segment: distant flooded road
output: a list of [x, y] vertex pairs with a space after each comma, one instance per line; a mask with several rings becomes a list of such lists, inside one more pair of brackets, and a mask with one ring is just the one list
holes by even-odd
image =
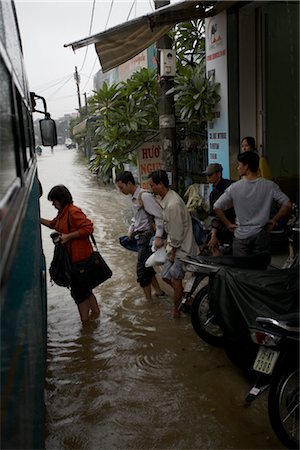
[[[39, 175], [44, 192], [41, 202], [41, 216], [47, 218], [54, 218], [57, 212], [47, 198], [50, 188], [57, 184], [65, 184], [71, 191], [75, 204], [83, 209], [94, 224], [94, 234], [100, 250], [113, 271], [113, 278], [94, 290], [101, 308], [101, 316], [88, 327], [82, 328], [76, 306], [67, 289], [48, 284], [48, 363], [46, 389], [46, 449], [144, 450], [157, 449], [282, 449], [269, 424], [265, 401], [263, 397], [248, 408], [244, 407], [244, 400], [250, 385], [231, 364], [222, 350], [205, 344], [193, 331], [189, 316], [184, 315], [178, 320], [172, 319], [172, 298], [158, 299], [150, 303], [145, 300], [135, 280], [135, 254], [119, 246], [118, 236], [126, 234], [130, 208], [129, 200], [111, 185], [101, 186], [87, 168], [85, 158], [78, 151], [59, 146], [52, 152], [45, 148], [38, 160]], [[52, 258], [53, 248], [49, 229], [43, 227], [43, 245], [48, 268]]]

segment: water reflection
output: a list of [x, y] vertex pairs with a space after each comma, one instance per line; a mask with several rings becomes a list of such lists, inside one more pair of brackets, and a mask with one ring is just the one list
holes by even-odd
[[[247, 409], [242, 405], [249, 385], [227, 359], [222, 350], [206, 345], [194, 334], [188, 315], [176, 321], [172, 317], [172, 299], [156, 299], [149, 303], [144, 300], [135, 280], [135, 254], [119, 246], [118, 237], [126, 233], [130, 206], [129, 200], [112, 186], [100, 186], [87, 169], [85, 159], [74, 150], [66, 150], [62, 146], [51, 153], [46, 148], [38, 160], [40, 177], [44, 191], [41, 204], [42, 216], [52, 218], [57, 214], [46, 196], [53, 185], [63, 183], [70, 189], [76, 204], [94, 221], [96, 242], [113, 271], [113, 277], [95, 290], [101, 309], [101, 316], [86, 327], [82, 327], [76, 307], [66, 289], [48, 285], [48, 365], [46, 395], [47, 416], [46, 431], [46, 449], [229, 449], [283, 449], [270, 428], [264, 397]], [[53, 247], [48, 229], [43, 228], [43, 244], [48, 267], [52, 257]]]

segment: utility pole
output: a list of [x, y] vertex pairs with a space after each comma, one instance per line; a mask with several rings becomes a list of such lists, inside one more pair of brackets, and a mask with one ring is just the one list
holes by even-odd
[[86, 92], [82, 95], [84, 95], [85, 103], [86, 116], [88, 113], [88, 107], [87, 100], [87, 96]]
[[[161, 76], [161, 69], [160, 58], [161, 50], [166, 49], [172, 49], [172, 40], [168, 35], [164, 35], [157, 41], [158, 61], [159, 89], [159, 97], [158, 104], [159, 118], [160, 140], [162, 151], [162, 158], [165, 171], [172, 173], [172, 185], [175, 190], [178, 190], [178, 173], [177, 162], [176, 139], [175, 110], [174, 99], [174, 95], [171, 95], [166, 96], [166, 92], [174, 86], [174, 82], [173, 77]], [[156, 9], [170, 4], [170, 0], [154, 0], [155, 8]]]
[[75, 66], [75, 70], [74, 77], [77, 87], [78, 102], [79, 108], [79, 113], [80, 115], [81, 107], [81, 102], [79, 86], [80, 82], [80, 77], [77, 70], [77, 66]]

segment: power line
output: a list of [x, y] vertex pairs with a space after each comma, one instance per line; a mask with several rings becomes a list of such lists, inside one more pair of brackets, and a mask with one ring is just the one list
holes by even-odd
[[91, 71], [85, 85], [83, 89], [84, 92], [86, 87], [87, 86], [89, 81], [91, 77], [96, 63], [98, 59], [97, 55], [96, 57], [92, 67]]
[[[106, 21], [105, 30], [106, 30], [111, 16], [113, 4], [114, 4], [114, 0], [111, 0], [110, 8], [109, 11], [108, 16]], [[83, 91], [84, 91], [92, 75], [96, 62], [98, 58], [96, 57], [92, 68], [90, 74], [86, 83], [83, 89]]]
[[107, 29], [108, 23], [111, 15], [112, 9], [114, 2], [114, 0], [111, 0], [111, 3], [109, 12], [105, 27], [105, 31]]
[[38, 86], [34, 89], [39, 92], [42, 93], [56, 86], [64, 81], [71, 76], [69, 74], [62, 77], [61, 78], [51, 81], [47, 82], [49, 83], [44, 84], [39, 87]]
[[55, 94], [61, 90], [71, 79], [72, 77], [73, 79], [73, 74], [71, 74], [69, 78], [54, 92], [48, 97], [48, 99], [52, 98]]
[[[92, 35], [91, 34], [92, 27], [93, 23], [95, 8], [95, 6], [96, 0], [93, 0], [93, 3], [91, 16], [90, 23], [89, 32], [88, 36]], [[81, 68], [80, 67], [79, 72], [81, 72], [84, 66], [87, 56], [89, 48], [89, 46], [87, 46], [86, 49], [84, 59]]]
[[152, 11], [154, 11], [154, 8], [152, 4], [151, 0], [149, 0], [150, 8], [151, 6]]
[[128, 21], [131, 14], [133, 8], [136, 2], [136, 0], [133, 0], [133, 3], [132, 4], [126, 20], [127, 21]]

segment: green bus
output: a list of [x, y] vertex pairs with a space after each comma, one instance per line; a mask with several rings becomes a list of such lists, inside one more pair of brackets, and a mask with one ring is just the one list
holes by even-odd
[[[40, 123], [41, 136], [43, 145], [55, 146], [57, 142], [55, 122], [50, 118], [44, 99], [29, 91], [23, 61], [22, 48], [14, 2], [7, 0], [0, 2], [0, 166], [0, 304], [1, 335], [0, 350], [1, 390], [1, 449], [44, 449], [44, 423], [45, 411], [44, 390], [46, 362], [47, 315], [45, 258], [43, 252], [41, 239], [39, 199], [41, 195], [41, 186], [38, 179], [32, 116], [32, 112], [36, 111], [45, 114]], [[43, 111], [34, 108], [41, 99], [43, 103]]]

